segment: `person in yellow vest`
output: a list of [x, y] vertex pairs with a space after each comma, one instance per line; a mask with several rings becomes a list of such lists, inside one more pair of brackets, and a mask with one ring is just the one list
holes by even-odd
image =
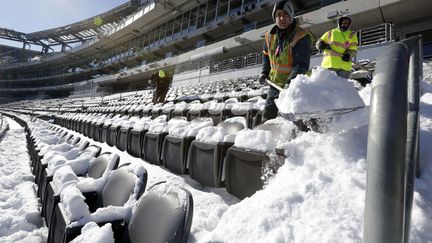
[[352, 63], [353, 58], [356, 56], [358, 48], [358, 40], [357, 35], [355, 31], [350, 30], [350, 28], [352, 21], [348, 16], [343, 16], [338, 19], [338, 27], [334, 29], [328, 31], [323, 34], [321, 38], [317, 41], [316, 46], [317, 50], [323, 51], [323, 58], [321, 66], [327, 69], [335, 71], [337, 75], [344, 78], [348, 78], [351, 73]]
[[[266, 34], [263, 50], [263, 61], [262, 72], [258, 82], [265, 84], [268, 79], [274, 84], [282, 88], [287, 88], [292, 80], [299, 74], [304, 74], [309, 70], [311, 51], [311, 40], [310, 36], [305, 30], [300, 27], [294, 17], [294, 9], [291, 1], [279, 1], [275, 3], [272, 13], [276, 25]], [[278, 109], [274, 101], [279, 95], [279, 90], [270, 86], [265, 104], [263, 116], [263, 120], [274, 119], [278, 114]]]
[[151, 76], [150, 80], [152, 84], [155, 88], [155, 90], [153, 94], [153, 98], [152, 100], [153, 104], [159, 103], [163, 103], [165, 100], [165, 98], [169, 89], [170, 84], [170, 80], [166, 75], [165, 71], [163, 70], [159, 70], [159, 72], [155, 73]]

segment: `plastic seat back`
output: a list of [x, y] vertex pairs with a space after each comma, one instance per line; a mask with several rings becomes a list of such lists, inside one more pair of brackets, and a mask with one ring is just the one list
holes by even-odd
[[[128, 200], [130, 196], [134, 193], [136, 182], [137, 175], [132, 172], [133, 171], [128, 170], [127, 166], [123, 166], [114, 171], [113, 172], [104, 186], [100, 195], [97, 200], [98, 207], [117, 206], [123, 206]], [[145, 171], [142, 179], [140, 191], [137, 195], [137, 200], [140, 196], [144, 192], [147, 180], [147, 172]]]
[[166, 183], [161, 183], [153, 186], [143, 195], [138, 203], [130, 221], [127, 231], [121, 242], [187, 242], [193, 217], [193, 201], [191, 193], [186, 189]]
[[[119, 161], [119, 156], [116, 154], [112, 154], [109, 152], [107, 152], [100, 155], [91, 163], [87, 173], [87, 176], [95, 179], [102, 177], [102, 176], [107, 169], [113, 170], [113, 169], [117, 168]], [[107, 167], [112, 166], [112, 169]], [[113, 163], [109, 162], [113, 161]]]

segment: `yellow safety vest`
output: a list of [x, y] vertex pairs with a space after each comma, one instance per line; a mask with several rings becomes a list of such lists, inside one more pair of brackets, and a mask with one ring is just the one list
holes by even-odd
[[284, 86], [291, 72], [293, 67], [293, 63], [292, 50], [298, 41], [307, 35], [306, 31], [300, 27], [297, 26], [293, 37], [291, 43], [285, 43], [283, 50], [276, 57], [276, 51], [278, 44], [279, 39], [277, 34], [270, 34], [270, 32], [266, 33], [265, 39], [268, 50], [268, 52], [264, 51], [264, 55], [268, 55], [270, 63], [271, 68], [269, 76], [269, 79], [274, 83], [281, 87]]
[[337, 28], [328, 31], [325, 33], [323, 35], [320, 39], [329, 44], [332, 50], [324, 50], [323, 59], [321, 65], [322, 67], [327, 68], [341, 69], [351, 71], [352, 63], [351, 61], [347, 62], [343, 61], [341, 57], [348, 50], [349, 50], [355, 53], [358, 49], [358, 41], [357, 37], [356, 32], [349, 30], [343, 32]]

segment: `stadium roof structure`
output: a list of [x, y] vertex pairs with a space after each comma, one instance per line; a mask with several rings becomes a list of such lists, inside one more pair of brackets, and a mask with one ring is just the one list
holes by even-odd
[[28, 44], [33, 44], [48, 48], [52, 46], [63, 45], [80, 42], [95, 37], [100, 33], [108, 30], [112, 28], [124, 18], [133, 13], [141, 4], [141, 2], [136, 0], [131, 0], [108, 11], [93, 17], [68, 25], [46, 30], [29, 33], [24, 33], [9, 29], [4, 28], [0, 28], [0, 38], [21, 42], [25, 45]]

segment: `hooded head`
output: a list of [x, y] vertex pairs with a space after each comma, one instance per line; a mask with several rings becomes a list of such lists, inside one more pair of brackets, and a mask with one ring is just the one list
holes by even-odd
[[163, 70], [159, 70], [158, 75], [160, 78], [164, 78], [166, 76], [164, 71]]
[[292, 22], [294, 18], [294, 14], [295, 15], [293, 6], [291, 2], [286, 0], [282, 0], [284, 1], [280, 1], [276, 2], [273, 8], [272, 15], [274, 21], [276, 21], [276, 11], [279, 10], [283, 10], [287, 13], [290, 18], [291, 23]]
[[338, 27], [341, 31], [345, 31], [349, 29], [351, 25], [352, 21], [350, 17], [346, 16], [343, 16], [338, 19]]

